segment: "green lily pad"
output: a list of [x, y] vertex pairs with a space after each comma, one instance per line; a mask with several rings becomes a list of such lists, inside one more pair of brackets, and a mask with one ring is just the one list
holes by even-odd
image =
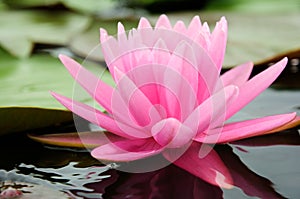
[[47, 44], [56, 45], [66, 45], [71, 39], [75, 35], [81, 32], [88, 27], [90, 23], [90, 19], [89, 17], [76, 14], [68, 12], [25, 10], [19, 11], [4, 10], [0, 12], [0, 24], [1, 28], [0, 37], [0, 45], [6, 50], [16, 57], [28, 57], [30, 54], [35, 43]]
[[11, 7], [18, 8], [44, 7], [53, 6], [55, 5], [62, 4], [68, 8], [72, 10], [73, 10], [85, 13], [95, 13], [103, 11], [114, 8], [116, 6], [117, 2], [113, 0], [100, 0], [102, 1], [96, 0], [75, 0], [77, 1], [71, 0], [46, 0], [48, 1], [42, 0], [21, 0], [23, 1], [15, 0], [4, 0], [3, 2], [9, 6]]
[[71, 0], [61, 0], [61, 1], [64, 5], [70, 9], [84, 13], [97, 13], [104, 12], [115, 8], [118, 2], [114, 0], [100, 0], [102, 1], [96, 0], [75, 0], [77, 1]]
[[[65, 110], [65, 108], [52, 97], [49, 92], [51, 90], [69, 97], [73, 96], [74, 81], [58, 58], [45, 54], [38, 54], [26, 59], [17, 59], [0, 50], [0, 90], [1, 94], [0, 103], [0, 123], [1, 135], [13, 132], [21, 131], [51, 126], [61, 123], [73, 121], [73, 116], [71, 112]], [[105, 73], [104, 80], [109, 80], [110, 76], [109, 73]], [[102, 71], [106, 68], [98, 66], [97, 71]], [[91, 98], [81, 100], [91, 103]]]
[[46, 109], [34, 107], [0, 107], [0, 117], [1, 121], [0, 125], [1, 131], [0, 135], [8, 134], [8, 133], [24, 131], [34, 129], [57, 125], [63, 123], [68, 123], [73, 121], [73, 115], [70, 111], [64, 110], [50, 109]]
[[21, 8], [34, 7], [47, 6], [51, 6], [56, 4], [60, 2], [60, 0], [45, 0], [47, 1], [39, 0], [24, 0], [20, 1], [16, 0], [2, 0], [2, 2], [11, 7]]
[[285, 12], [298, 11], [300, 10], [299, 1], [297, 0], [275, 0], [277, 1], [271, 0], [250, 0], [252, 1], [246, 0], [214, 0], [216, 1], [211, 1], [207, 4], [206, 9], [215, 10], [233, 10], [239, 12], [250, 12], [248, 11], [255, 12], [260, 12], [264, 13], [269, 12], [275, 13], [276, 12]]
[[49, 92], [51, 89], [65, 94], [71, 96], [73, 81], [72, 79], [64, 67], [60, 62], [59, 59], [45, 54], [33, 55], [32, 57], [24, 59], [17, 59], [8, 55], [8, 54], [2, 51], [0, 54], [1, 61], [0, 74], [0, 92], [1, 90], [0, 106], [4, 107], [13, 106], [17, 106], [36, 107], [62, 109], [62, 108], [51, 96]]

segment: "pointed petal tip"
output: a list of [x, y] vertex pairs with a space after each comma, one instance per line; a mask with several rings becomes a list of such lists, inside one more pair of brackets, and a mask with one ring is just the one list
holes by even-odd
[[63, 100], [64, 96], [61, 95], [55, 92], [51, 91], [50, 92], [50, 93], [54, 98], [60, 102]]
[[288, 58], [286, 57], [284, 57], [284, 58], [274, 64], [264, 71], [273, 71], [274, 74], [276, 74], [276, 79], [284, 69], [286, 66], [288, 62]]
[[194, 28], [195, 26], [196, 28], [196, 29], [201, 27], [202, 25], [202, 23], [200, 18], [197, 14], [196, 16], [194, 16], [190, 22], [189, 26], [188, 24], [188, 29], [190, 30]]
[[161, 14], [163, 15], [160, 15], [156, 23], [155, 29], [156, 28], [160, 28], [165, 27], [163, 28], [171, 29], [172, 27], [169, 19], [166, 14]]
[[166, 14], [162, 14], [158, 17], [160, 18], [164, 18], [168, 19], [167, 15]]
[[198, 16], [200, 15], [196, 15], [192, 18], [192, 22], [193, 20], [200, 21], [201, 21], [200, 17]]
[[139, 29], [148, 28], [152, 28], [152, 27], [149, 21], [147, 21], [149, 20], [144, 17], [141, 17], [139, 21], [138, 28]]
[[58, 57], [63, 64], [68, 60], [72, 59], [66, 55], [62, 54], [59, 54]]
[[67, 67], [69, 61], [70, 62], [75, 62], [73, 59], [68, 56], [63, 54], [59, 54], [58, 58], [59, 58], [62, 63]]
[[221, 23], [227, 23], [227, 20], [225, 16], [222, 16], [220, 20]]
[[59, 95], [55, 92], [50, 90], [49, 92], [53, 97], [57, 95]]
[[281, 61], [286, 65], [288, 62], [288, 57], [284, 57]]
[[69, 105], [68, 107], [68, 103], [67, 100], [69, 99], [64, 96], [54, 92], [50, 92], [51, 95], [60, 103], [66, 108], [70, 110], [71, 110], [70, 107]]
[[124, 25], [120, 22], [118, 22], [118, 34], [124, 33], [125, 31]]
[[103, 36], [107, 36], [107, 32], [104, 28], [100, 28], [99, 30], [101, 38]]
[[274, 64], [274, 65], [279, 64], [284, 66], [285, 67], [286, 66], [288, 62], [288, 58], [286, 57], [282, 58], [281, 60]]
[[225, 33], [227, 33], [227, 28], [228, 30], [227, 26], [228, 26], [226, 18], [225, 18], [223, 15], [217, 23], [216, 21], [216, 25], [214, 31], [217, 31], [218, 29]]
[[107, 32], [104, 28], [100, 28], [99, 32], [100, 30], [100, 42], [102, 43], [106, 41], [108, 37], [108, 33]]
[[67, 56], [63, 54], [59, 54], [58, 57], [60, 60], [64, 59], [66, 56], [67, 58]]
[[297, 113], [295, 112], [293, 112], [289, 114], [292, 119], [296, 118], [297, 117]]
[[227, 177], [227, 178], [221, 173], [220, 172], [215, 170], [216, 174], [215, 180], [217, 185], [218, 185], [223, 188], [228, 189], [232, 189], [234, 187], [232, 178], [229, 174]]

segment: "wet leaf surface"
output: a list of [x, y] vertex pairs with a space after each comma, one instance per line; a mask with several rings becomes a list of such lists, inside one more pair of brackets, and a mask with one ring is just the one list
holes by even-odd
[[0, 84], [1, 95], [0, 104], [0, 120], [1, 118], [0, 128], [4, 130], [0, 134], [4, 134], [8, 133], [36, 128], [44, 127], [66, 122], [71, 122], [73, 117], [71, 113], [66, 111], [53, 99], [49, 93], [49, 90], [56, 89], [61, 92], [70, 93], [70, 88], [72, 88], [72, 80], [56, 58], [46, 55], [36, 55], [30, 58], [20, 60], [12, 57], [1, 51]]
[[[1, 93], [0, 104], [0, 127], [2, 130], [0, 135], [13, 132], [22, 131], [56, 125], [62, 123], [73, 122], [73, 115], [62, 106], [50, 95], [49, 91], [55, 91], [70, 97], [73, 96], [73, 90], [76, 94], [76, 87], [73, 80], [65, 68], [58, 59], [47, 54], [36, 54], [29, 58], [23, 59], [16, 59], [5, 52], [0, 50], [0, 56], [1, 60], [0, 67], [0, 89]], [[97, 74], [101, 74], [105, 68], [94, 64], [90, 64], [86, 63], [91, 71], [93, 71]], [[87, 96], [83, 96], [81, 99], [75, 98], [77, 100], [82, 100], [89, 103], [93, 103], [92, 99]], [[112, 81], [108, 72], [103, 74], [103, 80], [110, 82]]]

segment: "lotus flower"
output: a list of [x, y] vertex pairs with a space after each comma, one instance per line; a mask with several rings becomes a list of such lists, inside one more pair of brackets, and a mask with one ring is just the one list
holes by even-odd
[[52, 94], [60, 103], [76, 114], [108, 131], [102, 138], [101, 145], [91, 150], [91, 155], [100, 160], [113, 161], [117, 162], [138, 160], [158, 154], [162, 154], [165, 159], [210, 183], [221, 187], [230, 188], [233, 183], [229, 171], [211, 145], [218, 143], [225, 143], [272, 132], [276, 129], [291, 123], [296, 120], [296, 113], [284, 114], [231, 123], [225, 123], [229, 118], [243, 108], [270, 85], [284, 69], [287, 63], [287, 58], [283, 59], [259, 74], [249, 79], [253, 66], [251, 62], [240, 65], [220, 76], [226, 46], [227, 34], [227, 22], [223, 16], [211, 33], [206, 22], [202, 24], [198, 16], [194, 17], [187, 28], [183, 22], [179, 21], [172, 27], [167, 15], [161, 15], [153, 29], [147, 19], [141, 18], [137, 29], [132, 29], [127, 35], [122, 24], [118, 23], [118, 34], [116, 38], [109, 36], [104, 29], [100, 29], [102, 50], [108, 67], [116, 85], [113, 87], [105, 83], [69, 57], [60, 54], [60, 59], [73, 77], [108, 113], [104, 113], [87, 105], [52, 92]]

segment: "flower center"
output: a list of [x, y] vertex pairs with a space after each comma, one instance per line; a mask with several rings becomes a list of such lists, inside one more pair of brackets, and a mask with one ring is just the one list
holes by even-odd
[[187, 144], [192, 141], [192, 140], [196, 134], [196, 132], [194, 132], [188, 127], [184, 125], [178, 120], [174, 118], [167, 118], [158, 122], [152, 127], [151, 132], [154, 139], [155, 139], [157, 143], [164, 147], [171, 148], [179, 148]]

